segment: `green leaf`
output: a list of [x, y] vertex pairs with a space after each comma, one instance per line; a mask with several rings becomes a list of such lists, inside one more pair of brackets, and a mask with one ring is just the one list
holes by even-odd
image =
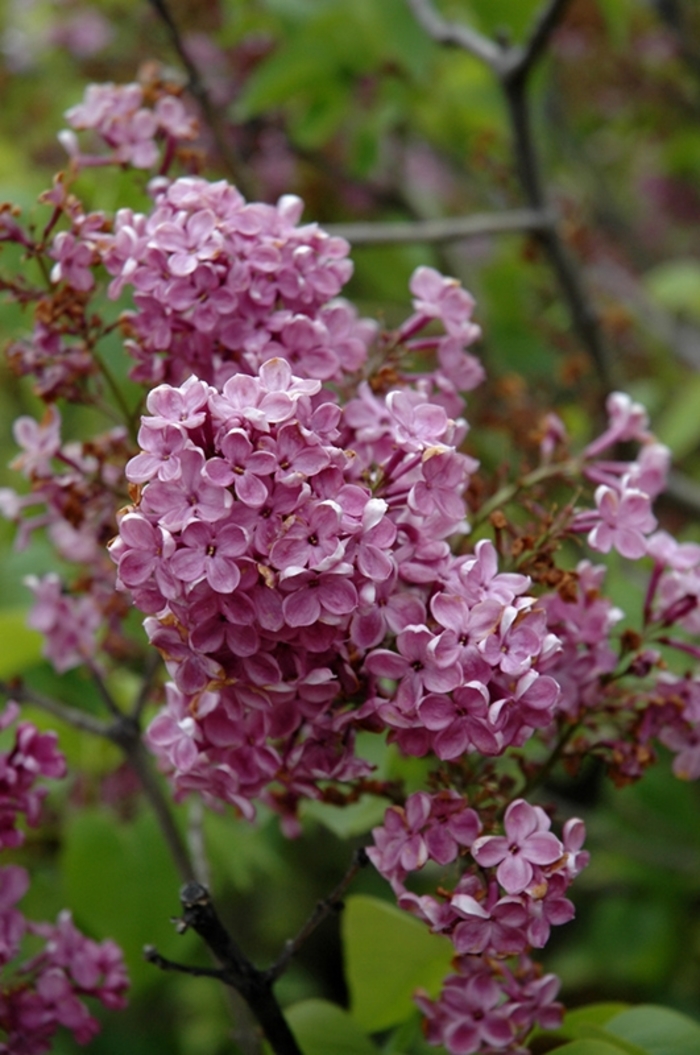
[[463, 17], [460, 21], [471, 24], [472, 28], [476, 28], [489, 35], [505, 30], [515, 38], [522, 38], [530, 27], [538, 9], [537, 0], [471, 0], [468, 6], [474, 14], [469, 18]]
[[9, 677], [17, 674], [36, 664], [41, 658], [41, 654], [43, 639], [41, 634], [26, 626], [27, 609], [14, 609], [0, 610], [0, 639], [3, 645], [0, 655], [0, 677]]
[[629, 1005], [619, 1002], [599, 1002], [569, 1011], [565, 1016], [562, 1031], [568, 1036], [575, 1038], [582, 1035], [580, 1030], [591, 1026], [604, 1027], [614, 1017], [627, 1010]]
[[317, 96], [311, 100], [309, 104], [293, 121], [294, 142], [308, 149], [320, 147], [337, 131], [350, 105], [351, 97], [346, 85], [335, 83], [329, 80], [327, 84], [327, 89], [323, 96]]
[[642, 1005], [623, 1012], [606, 1024], [608, 1032], [636, 1044], [649, 1055], [697, 1055], [700, 1051], [700, 1024], [677, 1011], [656, 1005]]
[[700, 263], [692, 259], [675, 259], [657, 266], [646, 273], [643, 280], [649, 292], [660, 305], [668, 310], [696, 319], [700, 319]]
[[617, 1002], [600, 1002], [575, 1009], [566, 1013], [561, 1027], [555, 1031], [536, 1029], [534, 1035], [565, 1041], [588, 1038], [592, 1036], [598, 1036], [609, 1020], [627, 1009], [628, 1005]]
[[142, 950], [145, 944], [155, 944], [161, 952], [174, 958], [187, 958], [190, 941], [176, 935], [170, 917], [178, 913], [178, 892], [181, 881], [173, 865], [154, 817], [145, 810], [130, 825], [121, 822], [107, 809], [83, 809], [71, 817], [65, 829], [62, 868], [65, 900], [75, 917], [77, 925], [99, 940], [112, 937], [123, 949], [132, 983], [136, 987], [160, 980], [158, 970], [143, 960]]
[[302, 814], [319, 822], [340, 838], [344, 839], [363, 834], [382, 822], [387, 806], [386, 801], [377, 796], [365, 795], [356, 803], [343, 807], [309, 800], [303, 804]]
[[288, 49], [275, 54], [261, 66], [248, 80], [236, 104], [236, 114], [239, 119], [246, 119], [287, 103], [291, 99], [310, 89], [318, 89], [321, 84], [328, 84], [333, 74], [333, 57], [302, 40], [295, 49]]
[[614, 1043], [598, 1039], [579, 1039], [555, 1049], [558, 1055], [620, 1055], [625, 1049]]
[[371, 896], [358, 895], [348, 898], [342, 921], [346, 971], [353, 1015], [363, 1028], [372, 1032], [393, 1026], [404, 1020], [414, 1008], [412, 997], [416, 989], [423, 988], [432, 996], [437, 995], [444, 977], [448, 974], [454, 950], [447, 939], [430, 933], [425, 926], [393, 905]]
[[659, 439], [669, 447], [676, 458], [681, 458], [695, 450], [700, 442], [700, 415], [696, 412], [700, 402], [700, 375], [688, 375], [681, 387], [676, 391], [670, 404], [654, 423], [654, 430]]
[[378, 1050], [349, 1014], [338, 1006], [323, 1000], [311, 999], [296, 1004], [285, 1010], [285, 1016], [301, 1048], [305, 1055], [355, 1055], [378, 1055]]

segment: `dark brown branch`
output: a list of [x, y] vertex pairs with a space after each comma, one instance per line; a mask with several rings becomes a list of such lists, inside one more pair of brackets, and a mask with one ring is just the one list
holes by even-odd
[[448, 242], [497, 234], [538, 231], [550, 227], [554, 222], [554, 216], [545, 210], [531, 209], [507, 210], [500, 214], [479, 214], [463, 217], [411, 222], [382, 223], [370, 222], [366, 223], [328, 224], [324, 227], [329, 233], [343, 237], [354, 245], [397, 244], [423, 242]]
[[318, 902], [314, 910], [301, 929], [295, 937], [286, 943], [285, 948], [273, 965], [265, 972], [265, 976], [272, 982], [279, 978], [286, 969], [293, 957], [322, 922], [331, 914], [342, 908], [342, 899], [349, 886], [361, 868], [367, 865], [369, 859], [364, 848], [360, 848], [355, 853], [351, 864], [347, 872], [328, 897]]
[[[568, 306], [574, 328], [595, 365], [603, 386], [608, 390], [615, 387], [610, 354], [603, 336], [597, 315], [584, 285], [580, 271], [566, 247], [557, 225], [553, 224], [534, 232], [556, 276]], [[517, 173], [524, 194], [533, 210], [545, 210], [546, 196], [541, 180], [540, 169], [535, 147], [525, 83], [518, 77], [502, 81], [507, 100], [513, 140], [513, 149]]]
[[90, 672], [103, 702], [105, 706], [112, 716], [118, 721], [123, 717], [123, 713], [118, 706], [107, 685], [102, 673], [95, 662], [87, 660], [85, 665]]
[[220, 965], [220, 969], [191, 968], [165, 960], [150, 946], [146, 953], [147, 959], [163, 969], [213, 977], [238, 991], [245, 1000], [262, 1029], [275, 1055], [303, 1055], [286, 1021], [272, 989], [273, 980], [266, 971], [261, 971], [252, 964], [226, 930], [217, 913], [207, 889], [197, 882], [190, 882], [182, 890], [180, 896], [184, 914], [178, 922], [178, 929], [182, 934], [188, 929], [194, 929], [206, 944]]
[[222, 116], [210, 96], [198, 67], [189, 54], [183, 42], [181, 34], [166, 0], [148, 0], [154, 10], [166, 28], [173, 48], [187, 72], [189, 89], [199, 104], [207, 124], [211, 131], [218, 151], [227, 170], [240, 189], [249, 196], [247, 188], [247, 180], [243, 164], [232, 143]]
[[[563, 14], [568, 0], [549, 0], [542, 9], [524, 47], [501, 45], [484, 39], [470, 29], [446, 22], [437, 14], [429, 0], [407, 0], [417, 18], [432, 38], [441, 43], [460, 47], [484, 61], [498, 78], [507, 100], [516, 173], [529, 209], [540, 215], [547, 213], [547, 197], [543, 186], [532, 127], [527, 91], [529, 77]], [[612, 360], [600, 326], [599, 320], [584, 284], [581, 274], [566, 246], [557, 223], [550, 223], [533, 231], [556, 276], [571, 316], [573, 327], [596, 367], [605, 389], [614, 387]]]
[[549, 43], [552, 34], [559, 23], [570, 0], [549, 0], [537, 16], [529, 37], [525, 45], [521, 50], [519, 58], [511, 76], [517, 73], [521, 78], [526, 78], [530, 70], [540, 58]]

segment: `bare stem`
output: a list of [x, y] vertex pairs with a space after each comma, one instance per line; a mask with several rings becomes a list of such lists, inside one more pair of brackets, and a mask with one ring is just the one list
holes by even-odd
[[563, 755], [565, 750], [566, 746], [578, 727], [578, 722], [569, 722], [563, 726], [556, 743], [548, 759], [540, 766], [535, 774], [527, 780], [518, 793], [519, 798], [528, 799], [531, 793], [545, 782]]
[[107, 685], [103, 675], [96, 663], [88, 659], [86, 666], [89, 671], [98, 690], [101, 698], [107, 709], [117, 721], [125, 716], [118, 706]]
[[550, 0], [540, 11], [536, 17], [527, 42], [522, 50], [517, 67], [517, 71], [521, 77], [526, 77], [530, 70], [542, 55], [550, 40], [552, 33], [559, 23], [570, 0]]
[[91, 349], [92, 356], [97, 365], [113, 396], [120, 412], [123, 420], [129, 431], [131, 436], [135, 441], [136, 433], [134, 418], [134, 413], [129, 408], [122, 392], [118, 384], [111, 371], [104, 360], [95, 347]]
[[554, 214], [543, 209], [522, 209], [506, 211], [500, 214], [477, 214], [469, 216], [403, 223], [363, 223], [329, 224], [324, 228], [331, 234], [345, 238], [354, 245], [395, 244], [422, 242], [447, 242], [480, 237], [496, 234], [519, 232], [535, 232], [550, 227], [555, 221]]
[[148, 703], [156, 681], [157, 675], [161, 668], [161, 656], [154, 650], [149, 650], [145, 666], [144, 677], [132, 708], [130, 716], [134, 721], [139, 722], [144, 710]]
[[187, 830], [188, 844], [196, 878], [202, 885], [209, 886], [211, 882], [210, 869], [206, 851], [204, 827], [204, 811], [202, 802], [199, 797], [195, 797], [188, 803], [188, 826]]

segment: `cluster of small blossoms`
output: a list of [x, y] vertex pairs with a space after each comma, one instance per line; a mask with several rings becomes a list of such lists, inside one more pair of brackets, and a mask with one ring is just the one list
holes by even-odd
[[[560, 709], [582, 724], [578, 750], [582, 750], [585, 739], [608, 759], [614, 778], [620, 782], [638, 778], [654, 758], [654, 739], [675, 751], [674, 772], [687, 780], [700, 777], [700, 712], [696, 700], [696, 677], [691, 671], [680, 676], [666, 671], [663, 647], [698, 660], [700, 651], [694, 642], [700, 629], [700, 545], [681, 542], [658, 527], [651, 503], [665, 488], [671, 452], [652, 437], [645, 409], [622, 393], [612, 393], [607, 402], [608, 428], [582, 451], [582, 474], [597, 485], [594, 498], [596, 508], [574, 514], [570, 527], [573, 532], [588, 532], [587, 540], [592, 549], [607, 553], [612, 549], [631, 561], [644, 557], [652, 561], [638, 640], [631, 636], [626, 645], [630, 655], [621, 666], [621, 655], [612, 648], [611, 630], [625, 615], [604, 593], [605, 567], [580, 562], [572, 590], [544, 594], [539, 601], [547, 612], [547, 623], [560, 640], [561, 648], [546, 668], [561, 687]], [[620, 442], [638, 442], [640, 450], [633, 461], [606, 460], [600, 456]], [[614, 716], [618, 735], [600, 739], [597, 730]], [[620, 673], [630, 674], [636, 683], [631, 687], [619, 678]], [[616, 670], [618, 678], [608, 678]]]
[[[613, 549], [625, 558], [636, 560], [648, 553], [648, 537], [658, 524], [652, 510], [652, 502], [665, 488], [671, 453], [667, 447], [655, 441], [648, 429], [648, 419], [645, 409], [623, 393], [613, 393], [607, 400], [609, 423], [607, 430], [583, 450], [584, 475], [598, 485], [595, 492], [595, 509], [580, 513], [572, 522], [572, 531], [588, 531], [588, 544], [595, 550], [606, 553]], [[601, 460], [599, 455], [617, 444], [632, 441], [641, 443], [640, 453], [634, 462]]]
[[[161, 159], [161, 142], [165, 144], [163, 162], [166, 168], [178, 142], [195, 140], [198, 134], [197, 123], [187, 111], [181, 99], [166, 90], [156, 91], [154, 99], [147, 99], [143, 86], [135, 83], [123, 85], [106, 83], [89, 85], [82, 102], [68, 110], [65, 115], [71, 128], [60, 133], [59, 139], [76, 167], [115, 164], [129, 165], [141, 169], [153, 169]], [[81, 152], [76, 131], [93, 131], [109, 148], [109, 154], [85, 154]]]
[[[98, 943], [85, 937], [75, 928], [67, 911], [60, 914], [56, 924], [29, 922], [17, 906], [29, 887], [28, 872], [16, 864], [0, 868], [0, 968], [3, 973], [0, 989], [0, 1051], [6, 1055], [39, 1055], [50, 1050], [52, 1039], [60, 1025], [70, 1029], [79, 1043], [87, 1043], [99, 1030], [99, 1025], [81, 999], [86, 996], [98, 998], [107, 1008], [122, 1008], [128, 982], [120, 949], [111, 941]], [[65, 772], [65, 759], [57, 749], [55, 733], [40, 733], [28, 721], [17, 724], [13, 748], [0, 755], [0, 849], [18, 847], [25, 837], [17, 823], [20, 816], [32, 827], [38, 823], [41, 803], [48, 790], [36, 781], [41, 778], [61, 778]], [[29, 959], [21, 960], [21, 946], [26, 934], [43, 939], [43, 948]], [[7, 729], [16, 719], [20, 709], [12, 702], [0, 716], [0, 729]]]
[[378, 648], [367, 656], [366, 669], [371, 675], [372, 700], [379, 715], [405, 753], [422, 756], [432, 752], [446, 762], [474, 752], [489, 756], [501, 755], [509, 746], [521, 746], [536, 729], [551, 725], [561, 696], [558, 683], [541, 669], [560, 648], [559, 640], [549, 629], [544, 611], [527, 591], [531, 583], [528, 577], [512, 573], [499, 573], [496, 551], [489, 540], [480, 541], [470, 556], [457, 557], [432, 545], [432, 575], [421, 620], [415, 619], [396, 635], [394, 649]]
[[[435, 933], [446, 935], [455, 947], [455, 973], [447, 978], [437, 1002], [421, 994], [417, 1001], [427, 1018], [427, 1035], [432, 1044], [443, 1043], [452, 1055], [474, 1055], [479, 1052], [522, 1052], [520, 1044], [535, 1025], [553, 1029], [560, 1021], [561, 1006], [555, 1002], [559, 982], [553, 975], [543, 976], [527, 953], [546, 944], [552, 927], [568, 922], [575, 915], [572, 903], [564, 896], [570, 883], [588, 862], [588, 854], [580, 849], [586, 836], [582, 822], [574, 818], [565, 824], [561, 841], [551, 832], [549, 815], [521, 799], [510, 802], [503, 820], [504, 835], [483, 835], [480, 815], [457, 793], [449, 790], [430, 795], [420, 791], [409, 796], [404, 807], [391, 807], [386, 813], [383, 825], [373, 830], [374, 845], [367, 850], [372, 863], [390, 883], [400, 906], [420, 918]], [[431, 861], [443, 868], [457, 862], [461, 873], [452, 891], [440, 884], [440, 900], [430, 895], [416, 895], [407, 888], [406, 879]]]
[[388, 394], [376, 420], [372, 463], [346, 441], [351, 432], [341, 409], [320, 381], [296, 377], [285, 359], [266, 360], [256, 375], [234, 374], [220, 390], [192, 377], [178, 388], [162, 384], [150, 393], [140, 435], [142, 450], [126, 467], [127, 478], [138, 487], [138, 501], [120, 518], [119, 535], [110, 548], [122, 584], [145, 613], [148, 638], [162, 652], [174, 681], [166, 710], [150, 727], [149, 741], [169, 761], [181, 790], [196, 788], [234, 803], [250, 815], [252, 802], [273, 780], [281, 785], [286, 808], [301, 796], [317, 794], [318, 781], [352, 779], [369, 771], [353, 753], [353, 727], [379, 718], [377, 701], [369, 697], [358, 710], [365, 654], [388, 633], [440, 640], [423, 625], [427, 610], [420, 595], [428, 590], [436, 555], [445, 560], [450, 550], [443, 537], [463, 527], [465, 510], [462, 496], [473, 462], [452, 446], [456, 427], [440, 406], [398, 390]]
[[0, 513], [18, 524], [17, 549], [25, 548], [37, 530], [44, 530], [60, 558], [81, 568], [74, 588], [66, 588], [55, 573], [28, 576], [25, 582], [36, 598], [28, 624], [44, 635], [44, 653], [59, 673], [94, 659], [111, 634], [115, 644], [120, 637], [120, 624], [128, 609], [114, 590], [114, 570], [104, 547], [115, 531], [115, 507], [122, 497], [123, 466], [127, 449], [125, 429], [117, 428], [86, 443], [62, 441], [60, 412], [51, 404], [41, 422], [22, 416], [14, 424], [14, 436], [22, 451], [12, 464], [28, 481], [31, 489], [22, 495], [9, 488], [0, 488]]
[[177, 384], [192, 374], [220, 388], [234, 373], [255, 373], [264, 362], [273, 357], [285, 358], [298, 376], [338, 380], [362, 366], [375, 326], [357, 319], [354, 309], [345, 301], [333, 301], [351, 274], [347, 241], [329, 236], [315, 224], [298, 225], [303, 205], [296, 196], [284, 196], [277, 204], [247, 203], [236, 189], [224, 181], [211, 183], [199, 178], [185, 178], [153, 187], [156, 206], [148, 216], [121, 209], [115, 217], [113, 233], [92, 242], [109, 273], [114, 276], [108, 294], [116, 299], [126, 285], [133, 287], [134, 311], [127, 314], [128, 348], [137, 363], [131, 376], [150, 385], [164, 380]]

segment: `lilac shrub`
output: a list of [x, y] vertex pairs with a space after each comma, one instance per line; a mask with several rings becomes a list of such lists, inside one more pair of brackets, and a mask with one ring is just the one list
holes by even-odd
[[[300, 834], [299, 806], [307, 799], [343, 804], [369, 791], [390, 803], [367, 852], [401, 906], [454, 946], [454, 969], [436, 1000], [418, 993], [428, 1040], [456, 1055], [521, 1052], [532, 1027], [552, 1028], [561, 1020], [557, 981], [530, 958], [575, 912], [567, 890], [588, 861], [583, 822], [572, 817], [553, 827], [553, 811], [529, 800], [559, 759], [572, 771], [590, 754], [601, 758], [618, 784], [641, 777], [659, 741], [674, 751], [678, 776], [700, 776], [700, 680], [694, 670], [700, 594], [700, 549], [660, 531], [651, 505], [663, 489], [670, 453], [652, 437], [644, 409], [620, 392], [609, 397], [607, 429], [578, 453], [570, 450], [565, 428], [553, 413], [544, 421], [539, 463], [499, 489], [467, 451], [466, 395], [484, 380], [484, 369], [470, 349], [479, 336], [472, 298], [457, 281], [420, 266], [411, 278], [412, 312], [398, 329], [386, 333], [339, 296], [352, 271], [347, 242], [301, 220], [302, 202], [288, 195], [275, 204], [250, 203], [228, 182], [167, 174], [195, 129], [181, 101], [164, 88], [147, 98], [139, 86], [100, 85], [68, 113], [70, 165], [42, 199], [53, 211], [40, 240], [5, 209], [2, 235], [44, 266], [45, 286], [5, 282], [18, 300], [36, 304], [33, 336], [10, 346], [10, 360], [18, 374], [31, 376], [48, 409], [41, 423], [22, 417], [14, 428], [29, 493], [2, 492], [2, 510], [18, 524], [20, 546], [39, 528], [77, 572], [71, 583], [53, 574], [27, 581], [36, 599], [29, 623], [44, 634], [46, 656], [59, 672], [84, 663], [104, 684], [116, 662], [141, 655], [125, 621], [131, 604], [143, 614], [148, 643], [162, 655], [167, 673], [164, 698], [145, 735], [179, 799], [196, 792], [209, 806], [229, 805], [251, 820], [261, 802], [277, 813], [288, 836]], [[120, 998], [118, 958], [90, 944], [83, 981], [70, 973], [70, 950], [80, 943], [65, 918], [48, 944], [56, 951], [27, 969], [41, 973], [44, 1007], [70, 983], [114, 1003]], [[74, 189], [81, 170], [105, 162], [152, 170], [149, 211], [86, 212]], [[427, 788], [409, 795], [378, 779], [358, 750], [359, 732], [385, 738], [402, 755], [431, 761]], [[636, 630], [617, 631], [623, 614], [605, 592], [605, 568], [590, 557], [612, 551], [641, 565], [649, 585]], [[63, 442], [58, 399], [101, 405], [109, 391], [124, 424], [80, 442]], [[144, 398], [138, 427], [102, 358], [101, 341], [118, 327]], [[91, 300], [105, 287], [109, 299], [130, 298], [119, 318], [103, 318]], [[442, 878], [431, 894], [413, 880], [429, 864]], [[73, 1003], [55, 997], [83, 1038], [89, 1033]], [[107, 152], [83, 153], [77, 132], [100, 137]], [[9, 873], [8, 913], [24, 881]], [[635, 445], [636, 456], [621, 458], [619, 444]]]

